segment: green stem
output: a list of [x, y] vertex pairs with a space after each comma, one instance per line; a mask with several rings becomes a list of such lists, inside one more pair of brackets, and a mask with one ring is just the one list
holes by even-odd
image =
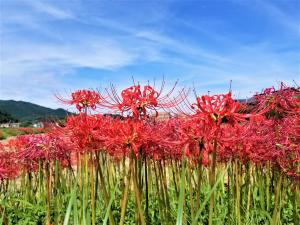
[[199, 209], [200, 205], [201, 190], [202, 176], [202, 161], [203, 151], [201, 145], [199, 144], [200, 149], [201, 153], [200, 151], [200, 156], [198, 161], [197, 174], [198, 179], [197, 180], [197, 190], [196, 199], [195, 210], [194, 215], [196, 212], [198, 207]]
[[[108, 208], [109, 200], [108, 195], [105, 185], [105, 180], [104, 178], [102, 169], [99, 161], [101, 159], [97, 158], [97, 161], [96, 159], [99, 174], [100, 182], [100, 186], [102, 190], [104, 198], [105, 204]], [[109, 219], [110, 225], [114, 225], [114, 221], [111, 209], [109, 209]]]
[[[131, 173], [133, 166], [133, 161], [134, 160], [130, 159], [129, 168], [127, 176], [127, 183], [126, 181], [125, 186], [123, 194], [123, 198], [121, 204], [121, 216], [120, 220], [119, 225], [123, 225], [124, 224], [126, 208], [128, 195], [130, 183], [131, 183]], [[125, 166], [123, 169], [125, 170]]]
[[283, 175], [281, 172], [279, 178], [276, 188], [275, 193], [275, 201], [273, 213], [272, 218], [272, 225], [276, 225], [278, 224], [278, 220], [280, 212], [280, 205], [279, 203], [281, 191], [283, 176]]
[[250, 207], [251, 201], [251, 189], [252, 185], [251, 178], [252, 165], [250, 163], [247, 173], [248, 173], [247, 178], [248, 176], [247, 181], [247, 204], [246, 209], [245, 220], [247, 221], [249, 218]]
[[[209, 182], [211, 190], [212, 189], [215, 183], [215, 179], [216, 163], [216, 157], [217, 145], [217, 141], [218, 140], [214, 139], [213, 146], [213, 153], [212, 157], [211, 172], [209, 178]], [[209, 225], [213, 225], [213, 221], [214, 207], [214, 201], [215, 197], [214, 196], [214, 192], [213, 192], [210, 197], [209, 212], [209, 219], [208, 223]]]
[[90, 177], [91, 175], [91, 198], [92, 214], [92, 225], [95, 225], [96, 223], [96, 203], [95, 199], [96, 199], [95, 193], [95, 189], [94, 174], [94, 161], [92, 153], [91, 154], [92, 163]]
[[137, 206], [139, 214], [139, 218], [141, 222], [142, 225], [146, 225], [145, 220], [142, 209], [141, 203], [141, 199], [140, 192], [137, 180], [137, 171], [135, 171], [135, 176], [133, 177], [134, 187], [136, 199]]
[[146, 216], [146, 221], [148, 225], [148, 223], [150, 218], [149, 217], [149, 203], [148, 188], [148, 175], [147, 160], [146, 155], [145, 158], [145, 169], [144, 167], [145, 171], [145, 192], [146, 204], [146, 208], [145, 212]]
[[165, 208], [165, 205], [163, 191], [162, 192], [161, 178], [158, 174], [156, 167], [157, 162], [154, 162], [153, 168], [154, 170], [156, 183], [155, 184], [157, 185], [155, 185], [157, 189], [157, 194], [159, 202], [159, 207], [160, 221], [163, 222], [165, 218], [164, 214], [166, 206]]
[[235, 170], [236, 174], [235, 177], [235, 181], [236, 189], [235, 187], [236, 193], [236, 199], [235, 204], [236, 202], [235, 206], [236, 212], [236, 224], [239, 225], [241, 224], [240, 209], [240, 181], [239, 164], [236, 158], [235, 163]]
[[49, 164], [47, 161], [46, 166], [46, 174], [47, 180], [46, 184], [47, 196], [47, 203], [46, 220], [46, 224], [49, 225], [51, 224], [51, 169]]

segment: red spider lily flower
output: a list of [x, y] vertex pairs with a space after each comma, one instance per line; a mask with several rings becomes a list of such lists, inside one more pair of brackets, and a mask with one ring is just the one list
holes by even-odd
[[[206, 166], [210, 163], [208, 155], [213, 152], [215, 147], [217, 160], [227, 161], [236, 157], [243, 158], [246, 153], [246, 150], [249, 150], [249, 146], [243, 145], [240, 140], [242, 137], [240, 136], [242, 131], [247, 128], [247, 124], [251, 121], [260, 121], [263, 117], [259, 114], [244, 114], [240, 113], [240, 102], [234, 100], [230, 93], [210, 96], [207, 95], [196, 98], [197, 102], [191, 106], [194, 111], [195, 109], [195, 114], [187, 118], [185, 123], [180, 128], [186, 143], [186, 155], [192, 159], [199, 159], [199, 155], [202, 159], [202, 164]], [[248, 118], [250, 121], [246, 120]]]
[[146, 156], [146, 157], [151, 158], [157, 160], [170, 159], [179, 160], [182, 158], [183, 150], [182, 146], [183, 146], [181, 139], [182, 139], [181, 135], [178, 131], [178, 125], [180, 124], [180, 120], [177, 118], [161, 121], [148, 121], [145, 127], [145, 131], [144, 131], [149, 138], [142, 146], [143, 152]]
[[297, 171], [297, 164], [300, 160], [300, 135], [299, 137], [300, 129], [300, 113], [299, 109], [300, 101], [300, 93], [299, 88], [293, 88], [287, 87], [282, 83], [279, 90], [275, 90], [275, 88], [266, 89], [262, 94], [256, 96], [257, 102], [257, 110], [265, 111], [265, 119], [257, 123], [252, 123], [252, 132], [248, 133], [248, 144], [253, 143], [252, 149], [253, 148], [257, 150], [250, 156], [252, 161], [263, 163], [269, 162], [276, 167], [289, 176], [299, 179], [300, 175]]
[[195, 110], [197, 116], [201, 117], [209, 122], [213, 122], [215, 124], [219, 125], [223, 122], [235, 122], [244, 118], [251, 116], [251, 115], [246, 114], [248, 115], [241, 114], [237, 111], [240, 109], [240, 102], [234, 100], [231, 95], [231, 91], [230, 93], [210, 96], [206, 95], [199, 97], [196, 98], [197, 102], [193, 104], [192, 104], [191, 108]]
[[182, 132], [185, 134], [187, 142], [189, 152], [186, 153], [190, 154], [192, 150], [192, 158], [199, 158], [200, 153], [203, 161], [202, 164], [207, 165], [209, 164], [209, 159], [208, 155], [213, 152], [214, 145], [217, 145], [216, 152], [217, 158], [220, 158], [219, 154], [220, 152], [220, 138], [222, 133], [222, 129], [228, 128], [227, 124], [233, 126], [251, 115], [240, 114], [238, 111], [240, 108], [240, 103], [234, 100], [231, 95], [231, 91], [230, 93], [210, 96], [206, 95], [196, 98], [197, 102], [191, 105], [192, 109], [195, 110], [195, 115], [187, 119], [187, 123], [182, 127]]
[[0, 181], [4, 179], [12, 179], [16, 178], [19, 174], [19, 168], [17, 159], [16, 155], [14, 151], [10, 151], [4, 148], [6, 148], [6, 147], [0, 143]]
[[156, 91], [150, 86], [149, 85], [145, 86], [143, 92], [141, 92], [140, 85], [135, 85], [137, 86], [132, 86], [126, 89], [121, 92], [122, 100], [122, 101], [118, 107], [119, 107], [120, 111], [125, 112], [131, 110], [132, 110], [134, 118], [138, 118], [142, 113], [145, 117], [146, 115], [146, 108], [154, 109], [158, 104], [157, 97], [158, 99], [158, 92]]
[[174, 118], [164, 121], [160, 121], [152, 123], [147, 123], [146, 129], [149, 129], [148, 133], [152, 136], [146, 143], [146, 148], [144, 145], [142, 150], [146, 153], [147, 157], [157, 160], [169, 159], [176, 160], [181, 160], [183, 156], [184, 156], [190, 159], [190, 162], [195, 162], [199, 163], [198, 159], [201, 157], [200, 163], [208, 165], [208, 157], [209, 149], [202, 146], [205, 129], [200, 125], [191, 120], [184, 118]]
[[69, 116], [66, 123], [66, 127], [62, 131], [69, 137], [71, 142], [78, 146], [74, 148], [74, 151], [81, 153], [88, 151], [92, 151], [101, 149], [104, 147], [103, 140], [101, 140], [99, 133], [105, 134], [107, 127], [108, 129], [111, 125], [112, 118], [104, 116], [98, 114], [92, 115], [87, 115], [82, 113], [76, 116]]
[[204, 120], [202, 120], [196, 117], [191, 117], [187, 118], [180, 118], [180, 122], [178, 125], [177, 129], [180, 134], [181, 145], [184, 150], [184, 155], [190, 159], [190, 160], [198, 162], [205, 166], [209, 165], [208, 164], [208, 154], [210, 150], [207, 145], [213, 136], [213, 131], [209, 125], [208, 127]]
[[[17, 138], [19, 141], [19, 148], [17, 154], [19, 161], [24, 167], [25, 170], [32, 171], [36, 170], [39, 162], [43, 162], [50, 163], [56, 160], [62, 162], [69, 161], [69, 149], [67, 149], [67, 146], [60, 137], [54, 137], [48, 134], [40, 134], [36, 135], [28, 135], [20, 136]], [[20, 149], [20, 145], [22, 146]]]
[[123, 121], [116, 119], [112, 120], [110, 129], [106, 130], [106, 133], [99, 133], [100, 139], [104, 140], [106, 151], [111, 155], [119, 159], [121, 156], [130, 156], [132, 151], [136, 156], [140, 156], [139, 155], [142, 145], [146, 143], [150, 136], [145, 132], [145, 127], [144, 123], [127, 118]]
[[131, 86], [131, 87], [124, 89], [121, 93], [121, 97], [119, 97], [114, 87], [112, 85], [110, 91], [106, 90], [108, 97], [101, 97], [104, 99], [103, 106], [119, 111], [123, 113], [127, 112], [131, 113], [135, 119], [146, 119], [148, 115], [148, 111], [154, 111], [157, 117], [157, 110], [164, 108], [170, 108], [174, 107], [182, 102], [186, 98], [187, 94], [183, 88], [179, 93], [177, 97], [171, 98], [171, 96], [175, 89], [177, 81], [171, 90], [167, 94], [163, 95], [164, 81], [163, 82], [159, 92], [154, 87], [150, 85], [146, 85], [142, 88], [140, 84]]
[[300, 178], [300, 174], [297, 171], [297, 165], [300, 161], [300, 136], [297, 134], [300, 133], [299, 118], [295, 116], [294, 118], [290, 117], [284, 118], [282, 120], [266, 119], [258, 121], [253, 121], [242, 125], [244, 126], [231, 126], [227, 129], [222, 131], [222, 135], [219, 139], [220, 150], [219, 155], [223, 161], [227, 161], [231, 159], [236, 158], [245, 162], [251, 161], [257, 164], [264, 165], [268, 163], [282, 171], [284, 173], [297, 179]]
[[249, 140], [246, 135], [249, 134], [249, 125], [248, 127], [249, 122], [241, 124], [237, 123], [233, 125], [229, 124], [224, 124], [221, 126], [218, 138], [218, 151], [217, 156], [219, 161], [223, 162], [227, 162], [231, 160], [237, 159], [246, 163], [250, 161], [250, 157], [253, 152], [252, 146], [253, 142], [249, 142]]
[[16, 178], [19, 174], [19, 169], [16, 158], [14, 153], [2, 151], [0, 153], [0, 180], [7, 179], [12, 179]]
[[99, 105], [100, 104], [102, 100], [101, 97], [98, 92], [91, 90], [80, 90], [73, 92], [71, 95], [71, 99], [69, 100], [65, 100], [59, 97], [58, 98], [63, 102], [70, 105], [75, 105], [78, 110], [81, 111], [84, 109], [86, 109], [90, 108], [94, 110], [96, 109], [97, 105]]
[[176, 155], [182, 154], [178, 149], [178, 140], [176, 140], [174, 133], [170, 132], [172, 131], [165, 128], [170, 128], [170, 126], [166, 125], [162, 122], [156, 123], [150, 121], [150, 120], [146, 122], [137, 120], [130, 118], [125, 118], [125, 120], [121, 121], [117, 119], [112, 120], [110, 128], [103, 131], [99, 132], [99, 139], [104, 140], [105, 150], [111, 155], [118, 159], [125, 156], [131, 156], [131, 153], [133, 153], [139, 158], [150, 158], [158, 160], [166, 158], [174, 158], [174, 151]]
[[280, 87], [277, 91], [274, 87], [265, 89], [262, 94], [256, 94], [255, 98], [257, 102], [257, 110], [264, 111], [266, 112], [266, 116], [270, 118], [271, 117], [279, 119], [283, 117], [288, 114], [292, 114], [299, 113], [300, 97], [300, 89], [298, 88], [288, 87], [281, 83]]
[[277, 122], [276, 128], [278, 128], [272, 132], [274, 132], [275, 145], [274, 150], [278, 153], [274, 160], [281, 168], [284, 172], [295, 177], [300, 178], [300, 173], [296, 167], [299, 165], [300, 159], [300, 116], [299, 114], [295, 116], [290, 116], [285, 118], [280, 121], [279, 126]]

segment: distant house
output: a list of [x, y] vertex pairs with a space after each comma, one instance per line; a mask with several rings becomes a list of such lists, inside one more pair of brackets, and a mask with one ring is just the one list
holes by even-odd
[[159, 121], [167, 120], [171, 118], [171, 114], [168, 112], [159, 112], [156, 119]]
[[3, 128], [19, 128], [20, 127], [20, 123], [2, 123], [1, 125], [0, 123], [0, 127]]
[[44, 123], [42, 122], [37, 122], [32, 125], [34, 128], [44, 128]]
[[107, 113], [102, 115], [105, 116], [111, 117], [115, 119], [119, 119], [122, 120], [125, 118], [121, 115], [117, 114], [111, 114]]

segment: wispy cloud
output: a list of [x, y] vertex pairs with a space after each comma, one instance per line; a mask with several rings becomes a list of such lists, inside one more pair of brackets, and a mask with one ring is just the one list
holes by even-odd
[[[241, 97], [249, 96], [252, 92], [280, 81], [290, 82], [294, 79], [300, 81], [299, 60], [299, 36], [295, 35], [300, 18], [290, 14], [271, 2], [259, 1], [249, 12], [248, 3], [224, 2], [220, 3], [222, 7], [209, 2], [199, 4], [168, 1], [158, 4], [157, 2], [137, 3], [132, 2], [76, 1], [68, 3], [64, 1], [12, 1], [4, 0], [1, 16], [1, 42], [0, 67], [1, 85], [0, 98], [11, 98], [32, 101], [45, 105], [53, 106], [57, 104], [53, 98], [53, 92], [79, 88], [105, 86], [111, 81], [116, 83], [119, 89], [131, 84], [131, 75], [142, 81], [146, 82], [154, 77], [166, 76], [166, 80], [172, 83], [179, 77], [182, 86], [194, 85], [200, 94], [209, 91], [213, 93], [226, 91], [231, 78], [237, 95]], [[261, 18], [269, 17], [269, 21], [262, 24], [252, 23], [249, 18]], [[249, 28], [246, 33], [244, 28], [234, 26], [244, 19], [243, 25]], [[270, 29], [269, 34], [264, 33], [262, 29]], [[281, 34], [291, 32], [291, 37]], [[209, 10], [216, 16], [210, 17]]]
[[42, 1], [30, 0], [26, 0], [25, 3], [29, 5], [37, 12], [46, 14], [57, 19], [68, 19], [73, 18], [73, 16], [71, 12], [67, 10], [64, 10], [47, 3], [48, 2]]
[[286, 13], [270, 1], [271, 2], [267, 1], [260, 0], [256, 1], [259, 7], [261, 7], [266, 14], [267, 15], [273, 20], [276, 20], [276, 22], [284, 26], [292, 31], [297, 35], [300, 35], [300, 14], [299, 16], [300, 5], [299, 1], [290, 1], [291, 5], [292, 3], [293, 8], [295, 8], [298, 13], [296, 18], [292, 18], [288, 13]]
[[[135, 52], [131, 52], [115, 43], [96, 38], [91, 40], [86, 40], [82, 43], [57, 43], [53, 44], [35, 43], [28, 43], [19, 41], [17, 46], [10, 43], [2, 50], [4, 55], [7, 56], [2, 61], [2, 70], [3, 76], [11, 74], [15, 74], [22, 71], [36, 69], [40, 70], [47, 69], [51, 69], [57, 67], [68, 67], [72, 68], [85, 67], [89, 67], [99, 69], [115, 69], [131, 63], [135, 58]], [[18, 52], [18, 54], [14, 53]]]

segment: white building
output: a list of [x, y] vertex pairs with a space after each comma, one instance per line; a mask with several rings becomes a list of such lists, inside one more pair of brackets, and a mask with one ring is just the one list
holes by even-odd
[[40, 122], [36, 122], [38, 123], [34, 123], [33, 126], [35, 128], [43, 128], [44, 127], [44, 123]]
[[20, 123], [2, 123], [1, 125], [0, 123], [0, 127], [3, 128], [19, 128], [20, 127]]

